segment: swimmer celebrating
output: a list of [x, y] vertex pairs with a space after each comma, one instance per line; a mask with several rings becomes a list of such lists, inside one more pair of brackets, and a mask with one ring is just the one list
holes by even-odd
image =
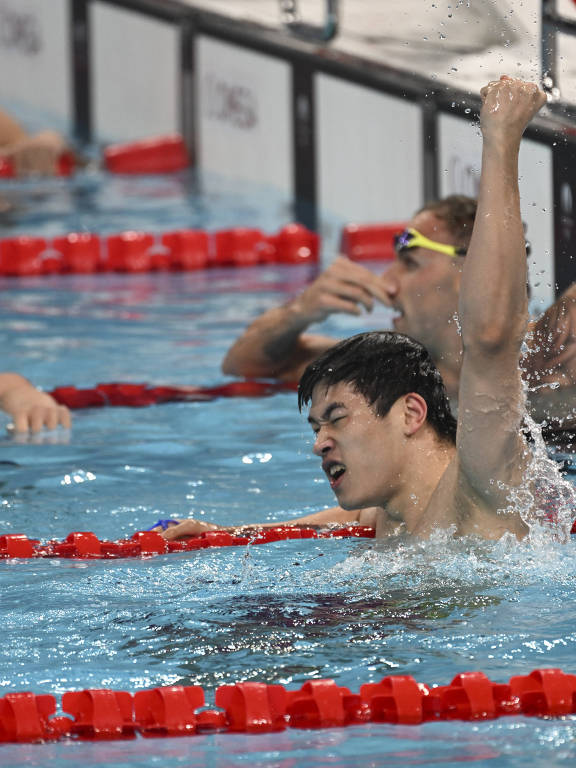
[[[352, 337], [329, 349], [307, 368], [300, 382], [299, 406], [310, 406], [308, 420], [315, 434], [314, 448], [340, 507], [291, 521], [297, 524], [358, 523], [375, 526], [378, 537], [404, 532], [427, 538], [436, 529], [450, 529], [457, 535], [474, 535], [495, 540], [508, 532], [521, 539], [529, 528], [510, 500], [512, 491], [522, 486], [532, 454], [522, 432], [524, 405], [519, 361], [528, 319], [525, 246], [518, 186], [518, 154], [524, 129], [546, 100], [545, 94], [534, 84], [504, 76], [482, 88], [481, 128], [483, 137], [482, 165], [477, 215], [463, 269], [459, 307], [463, 348], [463, 358], [459, 386], [459, 416], [455, 423], [441, 376], [424, 346], [404, 335], [392, 332], [372, 332]], [[164, 534], [170, 540], [219, 527], [190, 519], [167, 529]]]
[[[428, 203], [412, 217], [408, 227], [396, 240], [396, 258], [380, 275], [340, 255], [303, 291], [281, 307], [272, 308], [254, 320], [228, 351], [222, 363], [223, 373], [237, 376], [275, 378], [286, 381], [298, 381], [307, 365], [336, 343], [332, 337], [309, 332], [309, 327], [337, 312], [359, 316], [372, 310], [376, 300], [390, 306], [395, 311], [394, 328], [420, 341], [427, 349], [441, 374], [455, 413], [462, 361], [462, 341], [459, 333], [457, 314], [462, 273], [477, 211], [477, 200], [463, 195], [453, 195]], [[546, 438], [567, 441], [576, 440], [576, 283], [573, 283], [543, 315], [529, 325], [522, 365], [523, 377], [528, 386], [528, 409], [535, 421], [546, 421]]]

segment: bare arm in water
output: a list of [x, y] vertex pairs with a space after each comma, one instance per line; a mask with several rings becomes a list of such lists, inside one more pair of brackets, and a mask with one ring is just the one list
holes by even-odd
[[0, 373], [0, 408], [12, 417], [15, 432], [37, 432], [43, 429], [54, 429], [59, 426], [67, 428], [71, 427], [71, 417], [68, 408], [59, 404], [49, 395], [35, 388], [30, 382], [20, 375], [15, 373]]
[[355, 524], [375, 527], [380, 510], [376, 508], [369, 508], [361, 510], [343, 510], [340, 506], [319, 511], [319, 512], [285, 521], [266, 523], [256, 523], [237, 526], [224, 526], [209, 522], [195, 519], [182, 520], [163, 531], [158, 528], [153, 529], [160, 531], [167, 540], [174, 540], [194, 536], [198, 536], [208, 531], [223, 530], [240, 534], [259, 529], [281, 526], [310, 527], [325, 527], [333, 525], [342, 525]]
[[375, 298], [385, 300], [375, 274], [361, 266], [340, 255], [319, 277], [294, 299], [283, 306], [270, 310], [255, 320], [229, 350], [222, 364], [224, 374], [249, 377], [276, 378], [287, 381], [297, 381], [308, 364], [337, 342], [330, 337], [304, 333], [310, 325], [323, 321], [331, 314], [339, 312], [359, 316], [364, 311], [371, 312]]
[[546, 421], [552, 429], [576, 429], [576, 283], [573, 283], [559, 298], [532, 326], [528, 338], [528, 352], [523, 361], [525, 378], [529, 388], [529, 398], [532, 414], [536, 421]]

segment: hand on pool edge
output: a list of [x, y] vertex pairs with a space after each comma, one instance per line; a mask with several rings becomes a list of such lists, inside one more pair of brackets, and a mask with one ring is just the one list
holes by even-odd
[[222, 530], [233, 530], [232, 528], [209, 523], [194, 519], [179, 519], [178, 521], [168, 525], [165, 529], [160, 525], [154, 526], [151, 530], [158, 532], [168, 541], [177, 540], [183, 538], [197, 537], [209, 531]]
[[0, 408], [13, 418], [13, 423], [7, 427], [16, 434], [29, 433], [35, 433], [45, 430], [53, 430], [59, 427], [70, 430], [71, 424], [71, 414], [67, 407], [58, 404], [51, 395], [40, 391], [21, 375], [14, 373], [0, 373]]

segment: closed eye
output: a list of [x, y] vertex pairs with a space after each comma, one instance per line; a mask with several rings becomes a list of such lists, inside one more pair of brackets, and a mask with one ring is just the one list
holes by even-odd
[[331, 425], [344, 418], [348, 415], [346, 408], [342, 402], [332, 402], [323, 412], [321, 417], [312, 416], [308, 415], [308, 422], [310, 425], [314, 434], [317, 435], [322, 425], [330, 424]]
[[345, 418], [346, 418], [347, 414], [342, 414], [335, 416], [330, 416], [330, 418], [320, 423], [310, 422], [313, 434], [317, 435], [320, 429], [323, 424], [328, 424], [332, 425], [340, 421]]

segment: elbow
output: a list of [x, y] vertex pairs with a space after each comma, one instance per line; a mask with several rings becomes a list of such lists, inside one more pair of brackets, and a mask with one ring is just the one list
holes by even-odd
[[473, 332], [467, 333], [463, 332], [462, 336], [463, 348], [465, 352], [476, 351], [480, 352], [484, 355], [494, 356], [514, 350], [520, 350], [524, 337], [526, 328], [524, 324], [503, 325], [499, 323], [489, 323], [480, 328], [476, 328]]
[[495, 311], [485, 316], [485, 310], [482, 306], [479, 311], [466, 312], [466, 308], [461, 308], [462, 336], [463, 348], [469, 350], [476, 349], [485, 354], [495, 354], [521, 348], [528, 326], [528, 314], [527, 299], [524, 295], [519, 301], [515, 302], [505, 298], [495, 305], [503, 307], [502, 311]]
[[245, 375], [232, 356], [228, 353], [224, 358], [221, 364], [221, 370], [224, 375], [237, 376], [243, 376]]
[[265, 377], [269, 374], [253, 364], [251, 361], [244, 360], [241, 356], [234, 355], [229, 352], [224, 358], [221, 364], [221, 370], [223, 374], [240, 378], [254, 378]]

